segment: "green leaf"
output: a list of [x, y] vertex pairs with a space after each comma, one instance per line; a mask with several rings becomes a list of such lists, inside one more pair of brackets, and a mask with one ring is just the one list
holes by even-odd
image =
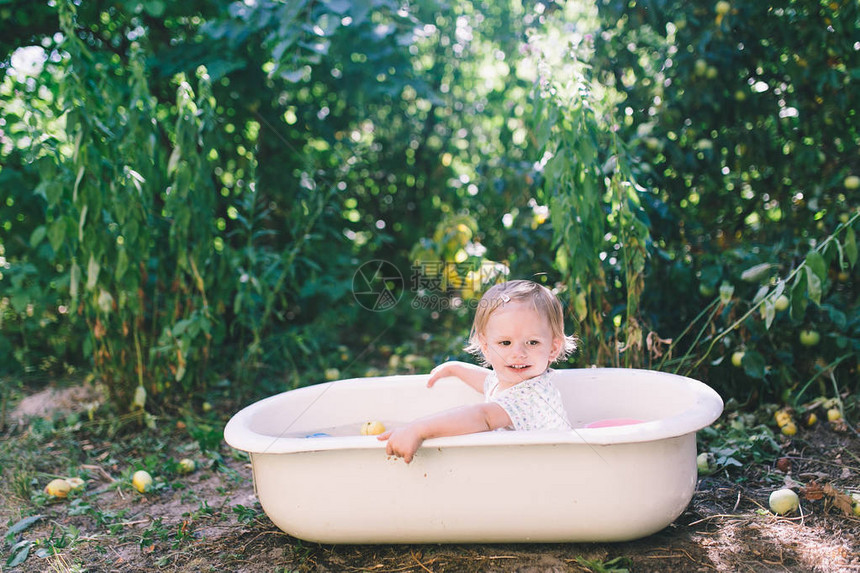
[[191, 324], [193, 320], [189, 319], [185, 319], [180, 321], [175, 324], [171, 330], [174, 337], [178, 337], [182, 336]]
[[843, 330], [847, 328], [848, 324], [848, 318], [846, 314], [840, 310], [830, 305], [826, 305], [827, 312], [830, 319], [838, 329]]
[[115, 280], [120, 281], [125, 274], [128, 269], [129, 265], [129, 260], [128, 255], [126, 249], [122, 247], [118, 249], [116, 266], [115, 273]]
[[139, 233], [139, 225], [137, 220], [131, 218], [123, 229], [123, 233], [126, 240], [129, 244], [133, 244], [137, 241]]
[[856, 265], [858, 257], [858, 249], [856, 239], [856, 235], [854, 229], [849, 227], [847, 231], [845, 240], [843, 244], [845, 253], [852, 268]]
[[827, 265], [822, 255], [817, 251], [811, 251], [806, 258], [807, 269], [811, 269], [819, 279], [819, 286], [827, 277]]
[[749, 377], [757, 379], [762, 379], [766, 376], [767, 364], [764, 357], [759, 353], [750, 349], [744, 353], [742, 363], [745, 372]]
[[50, 243], [55, 252], [58, 252], [66, 240], [66, 226], [64, 217], [60, 217], [54, 221], [47, 230], [47, 235]]
[[774, 301], [784, 293], [786, 285], [784, 281], [780, 280], [777, 284], [773, 292], [769, 298]]
[[701, 283], [713, 288], [715, 287], [722, 277], [722, 267], [718, 265], [709, 265], [702, 268], [699, 276]]
[[756, 294], [753, 299], [753, 304], [756, 304], [763, 300], [766, 297], [770, 290], [768, 286], [761, 286], [758, 290]]
[[770, 274], [770, 270], [772, 266], [770, 263], [762, 263], [749, 268], [742, 272], [740, 277], [742, 281], [753, 283], [761, 282], [764, 279], [768, 278]]
[[34, 542], [29, 540], [25, 540], [14, 545], [10, 551], [10, 555], [6, 562], [7, 566], [11, 568], [15, 567], [23, 563], [28, 558], [30, 550]]
[[40, 514], [36, 515], [30, 516], [20, 520], [9, 528], [4, 536], [8, 539], [25, 530], [44, 517]]
[[90, 291], [94, 290], [97, 283], [101, 267], [96, 260], [94, 255], [91, 252], [90, 255], [87, 267], [86, 291]]
[[165, 9], [165, 3], [161, 0], [148, 0], [143, 3], [144, 10], [150, 15], [156, 18], [159, 18], [163, 16]]
[[806, 281], [803, 280], [804, 273], [798, 273], [792, 285], [790, 298], [791, 302], [790, 313], [791, 318], [795, 320], [801, 320], [805, 313], [806, 308], [808, 304], [808, 300], [806, 296], [804, 296], [806, 292]]
[[30, 299], [26, 292], [17, 292], [10, 297], [10, 302], [13, 309], [17, 312], [22, 314], [26, 311], [27, 307], [30, 303]]
[[769, 330], [772, 323], [775, 317], [776, 313], [775, 306], [772, 299], [768, 297], [763, 303], [764, 314], [765, 322], [765, 327]]
[[59, 203], [62, 196], [63, 186], [58, 180], [50, 180], [45, 186], [43, 190], [44, 194], [49, 206], [53, 206]]
[[44, 225], [40, 225], [34, 229], [30, 236], [29, 244], [32, 248], [36, 248], [45, 238], [47, 233], [47, 229]]
[[822, 282], [818, 275], [811, 267], [807, 266], [805, 269], [807, 277], [807, 290], [809, 297], [816, 305], [820, 305], [822, 293]]

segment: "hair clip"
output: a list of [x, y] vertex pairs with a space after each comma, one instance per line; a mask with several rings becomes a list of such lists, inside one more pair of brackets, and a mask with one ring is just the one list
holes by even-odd
[[500, 297], [503, 302], [503, 303], [507, 303], [511, 300], [509, 296], [505, 294], [501, 294]]

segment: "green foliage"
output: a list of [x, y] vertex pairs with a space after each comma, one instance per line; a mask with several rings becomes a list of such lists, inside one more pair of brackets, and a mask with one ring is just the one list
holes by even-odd
[[639, 307], [644, 285], [644, 274], [650, 238], [647, 218], [640, 204], [639, 195], [643, 190], [634, 179], [627, 150], [613, 134], [615, 123], [611, 109], [612, 93], [601, 91], [593, 79], [586, 63], [592, 54], [588, 24], [580, 24], [574, 36], [580, 43], [562, 41], [565, 21], [590, 22], [595, 14], [569, 14], [560, 22], [550, 25], [545, 36], [534, 35], [530, 44], [540, 55], [536, 65], [542, 75], [537, 81], [535, 130], [544, 183], [540, 196], [548, 202], [554, 236], [555, 261], [573, 302], [572, 314], [580, 321], [586, 363], [616, 365], [622, 355], [625, 366], [641, 365], [644, 336], [640, 322]]
[[[858, 357], [856, 227], [857, 129], [858, 102], [847, 87], [860, 70], [855, 33], [860, 17], [857, 3], [796, 0], [785, 4], [697, 3], [605, 0], [599, 6], [604, 31], [596, 37], [594, 65], [597, 80], [622, 94], [616, 108], [621, 121], [619, 135], [639, 158], [634, 167], [637, 180], [649, 191], [642, 195], [653, 240], [653, 260], [642, 302], [651, 327], [674, 338], [673, 356], [662, 365], [717, 382], [729, 395], [769, 395], [783, 398], [826, 365], [841, 364], [838, 375], [851, 388]], [[821, 344], [810, 348], [797, 340], [800, 329], [812, 329], [824, 334]], [[742, 368], [733, 368], [728, 357], [738, 350], [746, 351]], [[789, 311], [775, 310], [780, 293], [791, 299]], [[721, 300], [713, 298], [723, 284], [732, 293]]]
[[724, 426], [721, 424], [703, 429], [697, 436], [700, 446], [700, 450], [708, 451], [713, 456], [715, 465], [718, 470], [740, 467], [744, 467], [750, 464], [766, 464], [774, 461], [780, 453], [780, 447], [775, 438], [773, 431], [766, 425], [762, 423], [757, 423], [753, 414], [739, 414], [735, 412], [728, 416]]
[[[0, 186], [0, 318], [0, 376], [55, 375], [93, 367], [121, 409], [148, 407], [179, 397], [242, 399], [339, 375], [410, 368], [457, 354], [470, 320], [469, 304], [491, 278], [477, 273], [487, 264], [514, 277], [534, 277], [559, 290], [582, 349], [572, 364], [647, 366], [692, 374], [742, 398], [767, 395], [803, 400], [827, 374], [854, 390], [860, 330], [857, 308], [857, 102], [846, 87], [860, 69], [854, 36], [859, 10], [855, 3], [794, 0], [784, 5], [694, 4], [673, 1], [496, 3], [298, 2], [65, 1], [29, 10], [21, 27], [0, 39], [4, 60]], [[422, 260], [441, 264], [438, 309], [414, 308], [420, 294], [407, 279], [403, 300], [389, 312], [370, 312], [353, 300], [353, 277], [363, 261], [386, 260], [408, 276]], [[820, 333], [816, 346], [801, 343], [800, 329]], [[737, 350], [745, 353], [740, 369], [728, 359]]]
[[583, 557], [578, 557], [574, 559], [577, 564], [588, 569], [594, 573], [629, 573], [632, 560], [627, 557], [621, 556], [606, 561], [595, 559], [587, 559]]
[[[205, 74], [198, 79], [200, 95], [196, 97], [187, 81], [178, 80], [173, 129], [159, 123], [159, 104], [148, 86], [142, 53], [132, 44], [125, 67], [112, 66], [106, 53], [91, 50], [76, 35], [76, 15], [70, 4], [61, 4], [60, 17], [66, 40], [63, 46], [74, 63], [58, 97], [63, 106], [69, 155], [58, 154], [51, 190], [45, 193], [48, 218], [46, 237], [59, 259], [70, 261], [69, 288], [71, 302], [88, 326], [90, 335], [82, 350], [93, 358], [96, 371], [117, 404], [129, 404], [136, 387], [134, 406], [144, 407], [146, 391], [154, 396], [178, 382], [185, 392], [201, 387], [212, 340], [221, 342], [206, 294], [223, 270], [213, 248], [216, 209], [207, 155], [212, 147], [206, 132], [213, 112]], [[172, 133], [171, 154], [164, 142], [164, 132]], [[92, 97], [93, 86], [99, 86], [99, 97]], [[188, 373], [189, 361], [195, 370]]]

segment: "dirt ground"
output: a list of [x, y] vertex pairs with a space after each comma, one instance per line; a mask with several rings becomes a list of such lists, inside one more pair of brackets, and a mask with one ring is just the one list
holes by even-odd
[[[5, 440], [39, 445], [35, 457], [2, 460], [3, 481], [0, 490], [0, 571], [165, 571], [440, 572], [595, 572], [616, 571], [649, 572], [740, 571], [763, 572], [804, 571], [829, 573], [860, 571], [860, 523], [843, 494], [860, 491], [860, 438], [850, 429], [838, 431], [824, 422], [780, 443], [780, 459], [768, 464], [755, 464], [701, 478], [688, 509], [668, 528], [642, 540], [613, 544], [531, 544], [330, 546], [300, 541], [278, 530], [260, 509], [254, 495], [250, 466], [244, 456], [223, 445], [218, 455], [202, 456], [182, 433], [181, 421], [160, 444], [162, 460], [191, 455], [200, 460], [194, 473], [156, 478], [157, 489], [142, 496], [127, 483], [130, 470], [117, 455], [117, 443], [79, 431], [50, 433], [39, 443], [37, 418], [51, 415], [58, 407], [70, 410], [87, 403], [87, 396], [41, 393], [19, 403], [0, 435]], [[65, 456], [71, 434], [81, 450], [73, 460], [88, 479], [85, 490], [62, 500], [50, 500], [38, 492], [50, 475], [51, 459]], [[767, 511], [769, 493], [786, 482], [801, 493], [801, 513], [784, 518]], [[145, 460], [147, 453], [132, 441], [123, 452]], [[30, 548], [24, 560], [22, 548]]]

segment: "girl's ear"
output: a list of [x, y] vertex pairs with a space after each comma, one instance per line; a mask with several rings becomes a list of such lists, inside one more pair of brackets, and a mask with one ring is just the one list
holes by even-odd
[[486, 338], [482, 335], [477, 335], [480, 349], [485, 359], [488, 355], [488, 344]]
[[555, 362], [561, 353], [564, 347], [564, 338], [560, 337], [555, 337], [552, 342], [550, 356], [549, 354], [550, 363]]

